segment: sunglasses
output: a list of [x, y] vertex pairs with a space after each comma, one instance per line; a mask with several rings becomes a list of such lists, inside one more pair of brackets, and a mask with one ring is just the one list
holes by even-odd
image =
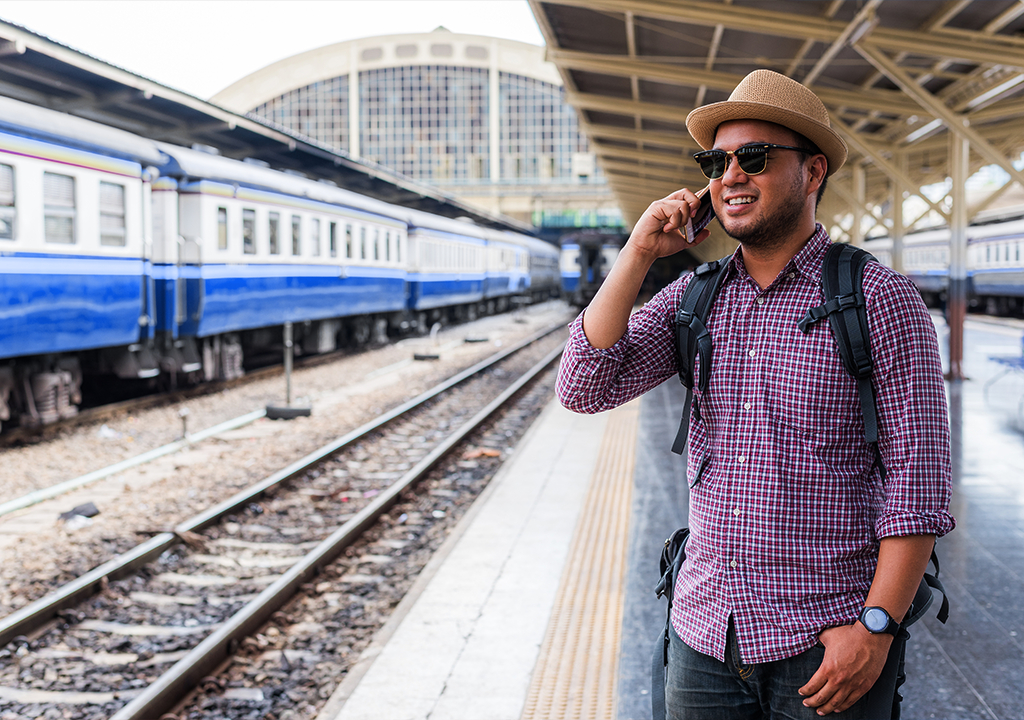
[[734, 151], [726, 151], [718, 149], [707, 150], [695, 153], [693, 156], [705, 177], [711, 180], [719, 179], [724, 176], [729, 164], [729, 156], [734, 156], [738, 162], [741, 170], [748, 175], [757, 175], [763, 173], [766, 169], [769, 152], [774, 149], [788, 149], [812, 155], [816, 152], [804, 148], [767, 143], [757, 143], [743, 146]]

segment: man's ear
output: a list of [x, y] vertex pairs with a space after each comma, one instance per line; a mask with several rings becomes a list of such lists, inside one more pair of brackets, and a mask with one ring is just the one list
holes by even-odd
[[809, 179], [812, 184], [810, 188], [812, 194], [816, 194], [825, 178], [827, 171], [827, 160], [823, 154], [812, 156], [808, 169]]

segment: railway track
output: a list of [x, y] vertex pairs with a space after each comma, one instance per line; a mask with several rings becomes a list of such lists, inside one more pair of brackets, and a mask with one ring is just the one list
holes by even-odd
[[[516, 421], [462, 459], [450, 460], [451, 453], [488, 422], [558, 357], [560, 346], [542, 352], [538, 344], [557, 345], [551, 335], [561, 324], [504, 351], [298, 461], [217, 506], [149, 540], [0, 621], [0, 719], [3, 703], [18, 710], [12, 717], [37, 717], [56, 707], [64, 718], [159, 718], [192, 692], [214, 694], [213, 704], [235, 701], [252, 704], [262, 688], [229, 687], [211, 674], [237, 651], [264, 652], [274, 638], [363, 628], [331, 654], [344, 657], [371, 635], [360, 620], [370, 606], [377, 615], [397, 602], [402, 583], [385, 583], [386, 577], [405, 577], [407, 585], [429, 555], [428, 547], [482, 486], [480, 478], [465, 480], [465, 472], [498, 463], [506, 440], [517, 433]], [[293, 622], [281, 610], [298, 592], [312, 598], [334, 620]], [[321, 652], [282, 649], [274, 662], [298, 665]], [[443, 461], [456, 468], [426, 483], [426, 492], [416, 495], [411, 491]], [[208, 709], [190, 711], [179, 717], [208, 717]], [[366, 547], [353, 557], [345, 557], [359, 541]], [[253, 717], [266, 716], [260, 701]], [[223, 717], [245, 717], [233, 710]]]
[[[267, 365], [248, 370], [243, 376], [235, 379], [206, 382], [194, 386], [171, 391], [154, 393], [115, 402], [83, 408], [74, 416], [52, 423], [38, 426], [4, 427], [0, 435], [0, 449], [21, 443], [32, 442], [43, 442], [57, 437], [62, 433], [80, 426], [99, 423], [117, 417], [150, 409], [175, 405], [194, 399], [245, 386], [264, 379], [276, 377], [284, 374], [284, 364]], [[293, 362], [296, 370], [321, 366], [366, 349], [366, 348], [337, 350], [333, 352], [294, 358]]]

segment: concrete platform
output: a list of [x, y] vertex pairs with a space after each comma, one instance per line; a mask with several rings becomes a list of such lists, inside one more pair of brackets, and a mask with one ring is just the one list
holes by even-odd
[[[552, 402], [512, 457], [423, 574], [398, 611], [322, 711], [319, 720], [410, 720], [416, 718], [463, 720], [582, 717], [642, 720], [650, 717], [650, 657], [665, 616], [664, 602], [654, 599], [658, 552], [667, 534], [685, 523], [688, 501], [683, 460], [669, 451], [683, 405], [680, 384], [671, 380], [637, 402], [598, 417], [576, 416]], [[949, 385], [954, 467], [953, 509], [959, 528], [939, 543], [942, 574], [951, 602], [950, 620], [944, 627], [931, 616], [913, 627], [908, 652], [903, 718], [1022, 718], [1024, 690], [1017, 680], [1024, 660], [1024, 374], [1008, 375], [983, 388], [1002, 368], [989, 357], [1020, 352], [1024, 323], [997, 324], [971, 319], [965, 332], [967, 382]], [[936, 320], [942, 345], [946, 342], [941, 320]], [[629, 510], [618, 520], [613, 507]]]

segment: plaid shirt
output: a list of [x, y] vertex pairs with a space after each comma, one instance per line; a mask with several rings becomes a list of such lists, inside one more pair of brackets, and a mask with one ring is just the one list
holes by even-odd
[[[692, 648], [723, 660], [729, 617], [735, 621], [741, 659], [748, 664], [788, 658], [813, 647], [822, 628], [855, 622], [875, 573], [880, 537], [925, 534], [944, 535], [955, 526], [948, 509], [951, 488], [948, 421], [941, 364], [934, 327], [919, 294], [906, 278], [877, 263], [868, 263], [863, 278], [874, 367], [881, 453], [888, 475], [882, 483], [872, 448], [864, 441], [862, 413], [855, 381], [845, 371], [827, 320], [816, 323], [806, 336], [796, 326], [809, 307], [822, 304], [821, 269], [830, 238], [819, 224], [814, 235], [770, 286], [762, 291], [748, 274], [737, 251], [708, 321], [714, 349], [713, 368], [707, 393], [694, 395], [702, 418], [691, 417], [687, 470], [690, 498], [688, 557], [676, 583], [672, 622], [677, 633]], [[678, 372], [674, 343], [674, 317], [690, 275], [671, 284], [631, 317], [626, 335], [610, 349], [593, 349], [582, 330], [582, 314], [573, 324], [557, 382], [558, 397], [567, 408], [584, 414], [609, 410], [651, 389]]]

